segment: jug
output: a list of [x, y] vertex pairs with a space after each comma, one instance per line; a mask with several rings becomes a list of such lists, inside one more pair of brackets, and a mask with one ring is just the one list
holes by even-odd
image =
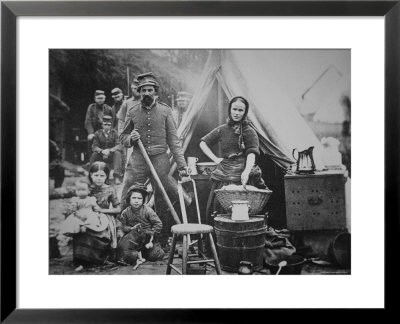
[[[309, 174], [313, 174], [315, 170], [315, 166], [313, 158], [313, 151], [314, 147], [312, 146], [305, 150], [300, 152], [295, 148], [292, 153], [293, 157], [297, 162], [296, 173], [302, 174], [300, 173]], [[298, 153], [298, 158], [296, 159], [295, 155], [295, 151], [299, 152]]]
[[235, 200], [237, 201], [232, 201], [232, 205], [230, 206], [232, 211], [231, 219], [235, 221], [242, 221], [249, 220], [249, 215], [248, 213], [250, 208], [249, 201], [239, 200]]
[[326, 168], [329, 170], [332, 169], [341, 169], [342, 163], [342, 156], [340, 152], [339, 151], [339, 146], [340, 142], [336, 138], [330, 137], [324, 137], [321, 139], [322, 149], [322, 159]]
[[198, 174], [196, 166], [196, 161], [197, 163], [198, 159], [197, 157], [188, 157], [187, 160], [187, 164], [191, 171], [190, 174], [192, 175], [196, 175]]

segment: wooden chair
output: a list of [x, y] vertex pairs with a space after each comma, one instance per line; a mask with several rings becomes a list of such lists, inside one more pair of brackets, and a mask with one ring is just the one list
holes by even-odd
[[[191, 224], [180, 224], [172, 226], [171, 231], [173, 234], [173, 239], [168, 261], [166, 273], [167, 275], [171, 274], [171, 269], [173, 269], [180, 274], [187, 274], [188, 265], [193, 264], [203, 264], [214, 263], [216, 270], [217, 274], [220, 275], [221, 271], [220, 265], [216, 249], [212, 235], [213, 227], [209, 225], [199, 224], [189, 223]], [[204, 256], [202, 240], [200, 238], [198, 241], [198, 252], [197, 256], [201, 257], [201, 260], [188, 260], [189, 254], [189, 243], [191, 234], [196, 234], [200, 235], [202, 234], [209, 235], [210, 243], [213, 256], [213, 259], [209, 259]], [[173, 265], [174, 254], [178, 236], [183, 236], [182, 257], [182, 270], [178, 269], [175, 265]], [[192, 254], [189, 256], [196, 256]]]

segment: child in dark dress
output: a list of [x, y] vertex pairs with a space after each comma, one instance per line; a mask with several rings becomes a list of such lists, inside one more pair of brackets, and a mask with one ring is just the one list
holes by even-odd
[[107, 184], [109, 177], [110, 171], [107, 165], [103, 162], [94, 162], [89, 169], [90, 195], [96, 199], [97, 207], [93, 207], [94, 211], [99, 213], [100, 226], [91, 229], [87, 227], [86, 231], [78, 233], [74, 236], [73, 245], [73, 255], [74, 263], [78, 266], [76, 271], [81, 271], [84, 266], [101, 265], [105, 264], [108, 259], [112, 259], [117, 246], [116, 225], [115, 215], [120, 213], [120, 205], [115, 188]]

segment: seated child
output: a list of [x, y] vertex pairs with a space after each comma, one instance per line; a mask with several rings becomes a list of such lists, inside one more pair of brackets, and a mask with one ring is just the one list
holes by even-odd
[[97, 130], [94, 135], [92, 147], [92, 154], [90, 158], [90, 164], [92, 164], [96, 161], [102, 161], [106, 163], [111, 170], [113, 170], [113, 175], [117, 184], [121, 184], [121, 181], [123, 177], [122, 162], [123, 157], [122, 154], [122, 147], [119, 142], [117, 130], [112, 129], [112, 122], [113, 118], [111, 116], [105, 115], [102, 122], [102, 129]]
[[[162, 260], [164, 256], [164, 252], [156, 239], [162, 228], [162, 222], [152, 208], [146, 205], [144, 205], [145, 199], [148, 195], [146, 188], [140, 184], [136, 184], [129, 188], [126, 197], [126, 203], [131, 205], [125, 209], [117, 219], [117, 236], [121, 237], [124, 236], [119, 243], [117, 248], [119, 255], [124, 255], [132, 253], [126, 250], [132, 250], [136, 249], [132, 245], [127, 244], [125, 237], [133, 231], [136, 231], [135, 225], [140, 224], [140, 232], [151, 236], [143, 239], [148, 241], [143, 246], [138, 246], [143, 254], [144, 258], [150, 261], [155, 261]], [[137, 237], [138, 234], [132, 233], [132, 236]], [[129, 239], [130, 241], [134, 241], [135, 240]], [[153, 243], [153, 238], [155, 239]]]
[[99, 208], [95, 197], [89, 195], [89, 184], [79, 179], [75, 184], [76, 188], [75, 190], [77, 197], [72, 197], [69, 210], [70, 214], [61, 225], [59, 233], [57, 237], [59, 246], [66, 246], [72, 238], [71, 235], [81, 232], [85, 232], [87, 226], [99, 226], [100, 221], [99, 218], [99, 214], [95, 210]]

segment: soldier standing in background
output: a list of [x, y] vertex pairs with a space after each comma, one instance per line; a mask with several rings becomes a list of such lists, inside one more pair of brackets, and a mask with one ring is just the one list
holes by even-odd
[[[114, 88], [111, 92], [112, 97], [114, 100], [114, 105], [112, 106], [113, 128], [116, 132], [119, 138], [120, 132], [120, 127], [122, 131], [123, 123], [121, 127], [118, 116], [124, 103], [124, 96], [122, 90], [119, 88]], [[118, 149], [118, 156], [121, 156], [118, 160], [119, 165], [114, 164], [115, 168], [114, 170], [115, 174], [118, 174], [118, 177], [115, 178], [115, 183], [120, 184], [123, 177], [126, 161], [126, 157], [127, 153], [125, 149], [121, 144]]]
[[124, 96], [122, 90], [119, 88], [115, 88], [111, 91], [111, 95], [114, 101], [114, 105], [112, 107], [113, 127], [117, 132], [118, 130], [118, 122], [117, 115], [124, 101]]
[[138, 83], [139, 83], [137, 79], [134, 79], [134, 80], [131, 84], [132, 97], [123, 102], [116, 116], [117, 116], [118, 124], [118, 134], [120, 135], [123, 129], [124, 125], [126, 121], [127, 112], [135, 105], [140, 102], [140, 95], [138, 91]]

